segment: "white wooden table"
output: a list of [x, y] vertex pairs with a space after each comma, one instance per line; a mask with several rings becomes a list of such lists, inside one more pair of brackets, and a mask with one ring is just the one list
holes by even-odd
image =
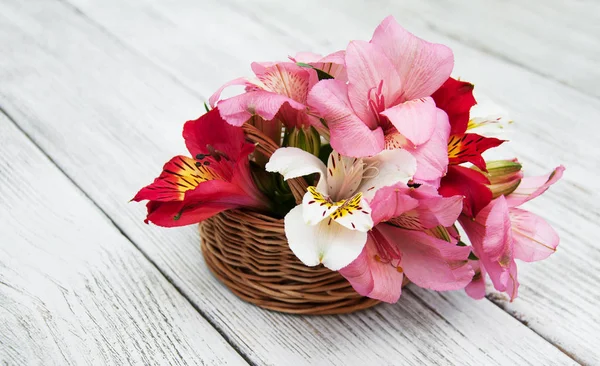
[[[276, 365], [329, 364], [351, 365], [404, 364], [600, 364], [600, 209], [600, 2], [591, 0], [485, 0], [303, 1], [189, 0], [0, 0], [0, 365], [161, 364], [272, 364]], [[153, 180], [164, 161], [185, 149], [180, 135], [182, 123], [203, 113], [203, 102], [221, 83], [248, 73], [250, 60], [277, 60], [301, 50], [325, 53], [345, 47], [349, 39], [369, 39], [373, 28], [389, 13], [418, 36], [452, 46], [456, 59], [455, 75], [475, 83], [479, 90], [509, 110], [516, 121], [511, 143], [503, 146], [506, 157], [518, 156], [530, 174], [542, 174], [562, 162], [568, 169], [562, 181], [528, 207], [548, 219], [561, 235], [560, 250], [545, 262], [520, 265], [520, 297], [512, 303], [493, 291], [482, 301], [473, 301], [462, 292], [435, 293], [410, 286], [399, 302], [344, 316], [291, 316], [265, 311], [240, 301], [211, 276], [201, 256], [196, 227], [167, 230], [143, 224], [144, 205], [127, 203], [139, 187]]]

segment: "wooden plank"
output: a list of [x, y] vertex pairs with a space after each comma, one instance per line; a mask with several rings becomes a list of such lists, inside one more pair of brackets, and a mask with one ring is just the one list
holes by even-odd
[[[0, 4], [4, 18], [0, 38], [9, 51], [0, 61], [3, 82], [0, 86], [0, 102], [16, 117], [20, 124], [120, 227], [187, 295], [251, 361], [261, 364], [299, 363], [340, 364], [365, 362], [400, 363], [508, 364], [534, 362], [547, 364], [572, 362], [568, 357], [488, 301], [474, 302], [461, 293], [439, 295], [430, 293], [428, 301], [408, 290], [399, 304], [382, 306], [357, 314], [343, 316], [311, 317], [290, 316], [264, 311], [240, 301], [212, 278], [200, 258], [197, 234], [194, 227], [168, 230], [142, 225], [143, 207], [125, 204], [139, 186], [156, 176], [158, 164], [184, 149], [179, 133], [182, 121], [202, 113], [201, 101], [186, 87], [180, 85], [145, 58], [127, 48], [105, 29], [91, 25], [86, 17], [58, 3], [37, 1], [36, 7], [25, 7], [14, 1]], [[216, 73], [201, 62], [197, 67], [206, 69], [207, 74]], [[196, 47], [202, 49], [211, 43], [200, 40]], [[131, 3], [120, 9], [126, 14]], [[214, 3], [209, 12], [220, 6]], [[281, 52], [274, 40], [272, 46]], [[155, 21], [157, 28], [165, 25]], [[250, 50], [256, 43], [245, 46]]]
[[[314, 49], [316, 43], [325, 52], [335, 46], [341, 49], [349, 39], [357, 38], [364, 39], [372, 30], [372, 25], [391, 13], [403, 24], [420, 32], [438, 32], [460, 44], [465, 45], [537, 74], [597, 97], [600, 93], [595, 80], [600, 79], [600, 71], [596, 66], [600, 59], [600, 3], [592, 1], [554, 1], [484, 0], [475, 2], [467, 0], [450, 1], [440, 0], [385, 2], [353, 2], [351, 6], [341, 0], [335, 0], [324, 3], [313, 1], [299, 2], [295, 4], [279, 3], [267, 0], [221, 2], [218, 7], [207, 5], [198, 8], [193, 0], [180, 0], [175, 4], [158, 1], [122, 4], [118, 6], [99, 6], [87, 0], [68, 0], [82, 9], [93, 9], [91, 16], [124, 40], [131, 40], [136, 48], [152, 57], [174, 74], [181, 74], [187, 82], [197, 76], [206, 83], [207, 77], [203, 69], [196, 67], [198, 57], [207, 64], [227, 70], [240, 68], [240, 61], [281, 58], [286, 55], [276, 54], [276, 48], [268, 46], [269, 42], [261, 42], [257, 47], [247, 48], [245, 42], [266, 39], [284, 42], [289, 53], [300, 49]], [[213, 56], [208, 58], [196, 48], [201, 37], [211, 41], [202, 44], [205, 51], [222, 56], [225, 49], [245, 49], [244, 53], [228, 54], [226, 58]], [[138, 27], [122, 22], [124, 13], [133, 15], [134, 24], [152, 24], [153, 27]], [[222, 26], [208, 26], [217, 17]], [[302, 17], [304, 22], [293, 22], [296, 17]]]
[[524, 1], [512, 0], [499, 2], [494, 0], [487, 0], [474, 2], [466, 0], [453, 1], [439, 0], [428, 0], [402, 3], [398, 4], [397, 10], [409, 10], [412, 15], [416, 15], [425, 27], [437, 30], [460, 42], [502, 59], [545, 77], [552, 79], [588, 94], [600, 97], [600, 91], [595, 80], [600, 79], [600, 71], [597, 66], [600, 59], [600, 3], [596, 1]]
[[159, 272], [111, 223], [107, 217], [39, 150], [16, 127], [5, 115], [0, 113], [0, 330], [0, 363], [4, 365], [157, 364], [245, 364], [244, 360], [168, 281]]
[[[380, 6], [359, 1], [348, 7], [342, 0], [324, 3], [310, 1], [277, 3], [270, 1], [231, 1], [198, 8], [193, 0], [179, 0], [177, 6], [157, 1], [130, 2], [125, 9], [116, 3], [100, 6], [81, 0], [70, 0], [112, 34], [150, 59], [182, 84], [206, 97], [225, 80], [248, 74], [248, 60], [279, 59], [298, 50], [312, 50], [325, 53], [344, 47], [348, 39], [367, 39], [378, 22], [392, 12], [401, 23], [422, 37], [450, 45], [456, 54], [456, 75], [476, 83], [477, 89], [510, 111], [516, 122], [509, 137], [511, 142], [502, 147], [502, 158], [517, 156], [525, 163], [527, 175], [543, 174], [562, 162], [568, 169], [563, 181], [543, 197], [527, 205], [532, 211], [541, 213], [559, 232], [563, 240], [557, 254], [546, 262], [520, 265], [521, 297], [509, 304], [503, 296], [491, 295], [491, 300], [578, 360], [591, 364], [600, 362], [600, 354], [596, 346], [600, 341], [600, 323], [597, 307], [600, 291], [596, 284], [600, 279], [600, 249], [591, 236], [598, 228], [599, 208], [591, 204], [600, 198], [596, 183], [600, 177], [600, 148], [593, 123], [600, 119], [600, 105], [594, 97], [565, 86], [561, 66], [568, 61], [577, 66], [569, 68], [567, 77], [584, 78], [589, 85], [597, 86], [600, 80], [596, 66], [589, 73], [597, 47], [586, 47], [589, 36], [558, 37], [549, 42], [547, 38], [558, 33], [560, 23], [574, 25], [564, 31], [593, 34], [598, 22], [583, 21], [572, 24], [578, 15], [592, 19], [600, 13], [585, 11], [595, 6], [593, 2], [548, 3], [542, 6], [537, 2], [495, 2], [493, 11], [481, 12], [489, 25], [476, 18], [477, 32], [471, 26], [477, 10], [492, 3], [488, 1], [467, 4], [476, 10], [465, 10], [465, 1], [435, 9], [434, 2], [395, 2]], [[539, 10], [541, 14], [561, 18], [556, 22], [547, 20], [542, 24], [536, 14], [532, 34], [506, 20], [515, 15], [515, 21], [526, 24], [521, 14], [530, 14]], [[495, 48], [495, 52], [465, 46], [465, 41], [454, 33], [459, 32], [481, 40], [482, 44]], [[572, 40], [570, 56], [565, 56], [561, 44]], [[558, 82], [541, 76], [550, 71], [559, 77]], [[504, 49], [507, 31], [514, 51]], [[528, 51], [532, 37], [540, 39], [538, 46]], [[543, 56], [558, 54], [570, 59]], [[215, 25], [210, 19], [219, 19], [221, 25]], [[261, 27], [257, 26], [253, 19], [260, 19]], [[582, 274], [574, 268], [585, 268]], [[520, 13], [516, 7], [527, 8]]]

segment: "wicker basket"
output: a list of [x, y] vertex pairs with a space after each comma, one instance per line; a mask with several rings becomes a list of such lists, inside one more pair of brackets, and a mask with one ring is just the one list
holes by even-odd
[[[379, 301], [364, 297], [355, 292], [349, 283], [338, 272], [334, 272], [322, 266], [308, 267], [298, 260], [289, 248], [285, 234], [283, 220], [252, 212], [240, 210], [233, 210], [224, 212], [200, 223], [201, 245], [204, 258], [211, 272], [233, 292], [242, 299], [261, 307], [281, 312], [300, 314], [337, 314], [353, 312], [376, 305]], [[244, 129], [249, 140], [256, 144], [256, 151], [269, 157], [278, 147], [275, 143], [251, 125], [245, 124]], [[287, 181], [298, 203], [300, 203], [308, 185], [303, 178]]]
[[308, 267], [298, 260], [288, 247], [282, 220], [251, 212], [234, 210], [222, 213], [205, 221], [200, 224], [200, 232], [203, 239], [201, 247], [206, 263], [213, 274], [240, 298], [261, 307], [282, 312], [301, 314], [333, 314], [348, 313], [374, 306], [378, 301], [360, 296], [341, 275], [322, 266]]

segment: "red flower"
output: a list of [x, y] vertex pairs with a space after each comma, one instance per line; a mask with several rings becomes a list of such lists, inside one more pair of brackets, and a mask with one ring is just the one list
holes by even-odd
[[185, 122], [183, 133], [186, 145], [193, 158], [178, 155], [164, 165], [162, 173], [153, 183], [141, 189], [132, 200], [136, 201], [149, 200], [147, 205], [148, 215], [146, 220], [160, 226], [172, 227], [197, 223], [224, 210], [241, 207], [260, 209], [267, 209], [267, 201], [255, 186], [250, 173], [248, 156], [254, 149], [254, 145], [246, 141], [243, 130], [239, 127], [231, 126], [221, 118], [218, 109], [213, 109], [196, 120]]
[[491, 148], [499, 146], [505, 141], [494, 138], [490, 138], [472, 133], [466, 133], [469, 125], [469, 116], [470, 110], [476, 103], [473, 93], [473, 84], [449, 78], [432, 96], [438, 108], [443, 110], [447, 113], [451, 129], [448, 146], [449, 165], [447, 175], [442, 178], [439, 193], [448, 198], [459, 193], [465, 197], [463, 208], [463, 213], [470, 217], [476, 216], [478, 212], [489, 204], [492, 198], [492, 194], [487, 185], [491, 182], [480, 172], [457, 165], [470, 162], [482, 171], [486, 171], [486, 164], [481, 154]]
[[473, 84], [449, 78], [432, 96], [435, 102], [437, 107], [443, 110], [447, 113], [451, 128], [448, 146], [449, 164], [456, 165], [467, 162], [471, 162], [481, 170], [486, 171], [485, 162], [482, 157], [481, 154], [490, 148], [497, 147], [505, 141], [494, 138], [490, 138], [471, 133], [466, 133], [469, 123], [469, 114], [470, 110], [476, 103], [473, 93]]

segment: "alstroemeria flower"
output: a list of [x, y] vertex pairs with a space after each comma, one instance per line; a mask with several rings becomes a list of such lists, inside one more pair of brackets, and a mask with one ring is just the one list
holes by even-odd
[[220, 117], [218, 109], [213, 109], [196, 120], [185, 122], [183, 134], [187, 148], [193, 157], [177, 156], [166, 163], [160, 176], [151, 184], [141, 189], [132, 200], [136, 201], [149, 200], [147, 205], [148, 215], [146, 220], [160, 226], [170, 227], [187, 225], [197, 223], [224, 210], [241, 207], [246, 207], [265, 210], [267, 208], [266, 199], [255, 186], [250, 173], [248, 156], [254, 149], [254, 145], [246, 141], [243, 129], [228, 124]]
[[315, 173], [320, 175], [317, 185], [309, 187], [302, 203], [290, 211], [285, 218], [285, 231], [291, 250], [305, 265], [314, 266], [320, 263], [333, 270], [338, 270], [353, 261], [361, 252], [367, 239], [367, 233], [373, 226], [369, 202], [380, 188], [402, 182], [406, 183], [411, 179], [416, 169], [416, 162], [410, 154], [403, 150], [385, 151], [370, 158], [355, 158], [345, 157], [334, 151], [329, 157], [327, 166], [313, 155], [297, 148], [280, 148], [274, 153], [266, 167], [266, 171], [279, 172], [286, 180]]
[[448, 148], [449, 164], [456, 165], [467, 162], [472, 163], [484, 172], [486, 169], [485, 161], [480, 154], [491, 148], [496, 147], [505, 142], [496, 138], [487, 137], [474, 133], [467, 133], [468, 127], [472, 128], [485, 121], [475, 123], [469, 126], [471, 108], [477, 103], [473, 95], [473, 84], [449, 78], [432, 96], [435, 102], [437, 107], [445, 111], [448, 115], [451, 128], [448, 143]]
[[[471, 242], [473, 250], [483, 268], [481, 272], [483, 276], [487, 273], [491, 279], [495, 289], [509, 294], [511, 301], [518, 295], [518, 284], [516, 259], [530, 262], [544, 259], [554, 252], [559, 243], [559, 237], [549, 224], [541, 217], [516, 207], [540, 195], [563, 176], [564, 167], [559, 166], [551, 174], [539, 177], [527, 177], [522, 179], [520, 184], [515, 191], [506, 196], [502, 195], [494, 200], [478, 213], [474, 220], [461, 216], [459, 220]], [[485, 287], [480, 284], [481, 278], [474, 278], [474, 282], [479, 283], [469, 287], [468, 295], [477, 298], [485, 296]]]
[[444, 196], [451, 196], [459, 194], [465, 196], [463, 211], [468, 217], [475, 217], [479, 211], [489, 204], [492, 199], [492, 193], [488, 187], [490, 181], [481, 172], [459, 166], [459, 164], [470, 162], [481, 170], [486, 172], [486, 163], [481, 154], [489, 149], [498, 146], [505, 141], [466, 132], [471, 127], [477, 127], [484, 120], [470, 125], [471, 117], [470, 111], [476, 103], [473, 93], [473, 84], [449, 78], [432, 96], [437, 107], [445, 111], [448, 116], [450, 125], [450, 136], [448, 140], [447, 149], [449, 164], [447, 173], [440, 181], [440, 193]]
[[[446, 144], [448, 135], [443, 132], [444, 138], [431, 141], [436, 129], [447, 130], [447, 117], [437, 109], [431, 96], [449, 77], [453, 67], [453, 53], [447, 46], [425, 42], [404, 29], [391, 17], [387, 17], [376, 29], [370, 42], [358, 41], [350, 42], [345, 53], [345, 62], [349, 83], [339, 80], [323, 80], [311, 89], [308, 99], [309, 106], [317, 110], [327, 123], [330, 130], [332, 147], [344, 155], [357, 157], [375, 155], [387, 147], [399, 147], [410, 149], [418, 161], [417, 178], [428, 180], [439, 178], [444, 173], [447, 162]], [[424, 147], [417, 153], [411, 150]], [[355, 144], [358, 137], [362, 144]]]
[[340, 273], [350, 282], [355, 290], [362, 295], [392, 303], [399, 299], [405, 275], [411, 282], [421, 287], [441, 291], [464, 288], [472, 280], [474, 273], [468, 263], [470, 248], [457, 246], [457, 240], [451, 237], [446, 241], [433, 236], [428, 230], [440, 226], [444, 227], [451, 226], [456, 220], [462, 210], [462, 196], [446, 198], [439, 195], [433, 187], [423, 185], [416, 189], [400, 184], [380, 189], [371, 203], [373, 221], [377, 224], [368, 234], [367, 243], [360, 256], [349, 265], [341, 269]]
[[[308, 126], [319, 122], [307, 114], [306, 100], [309, 90], [318, 82], [318, 76], [314, 69], [299, 66], [291, 62], [267, 63], [261, 63], [253, 62], [252, 69], [257, 77], [252, 79], [240, 78], [230, 81], [217, 90], [209, 99], [210, 104], [214, 107], [218, 105], [222, 118], [232, 125], [241, 126], [253, 116], [258, 116], [267, 121], [278, 119], [290, 127]], [[222, 91], [227, 87], [234, 85], [241, 85], [245, 86], [246, 91], [242, 94], [223, 100], [219, 100]]]

